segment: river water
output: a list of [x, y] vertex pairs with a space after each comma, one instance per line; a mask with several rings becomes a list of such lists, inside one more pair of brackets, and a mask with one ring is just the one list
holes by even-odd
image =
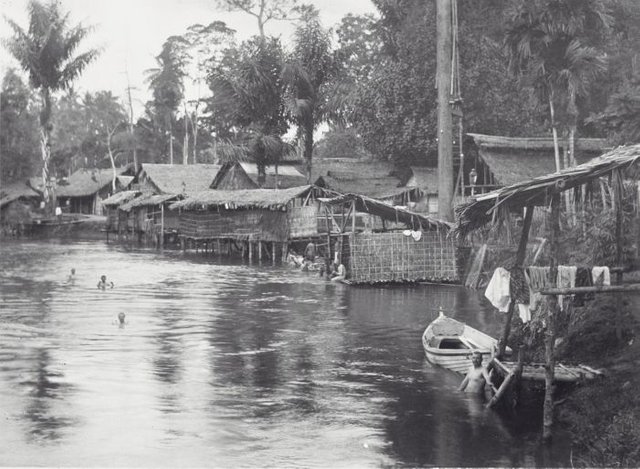
[[[425, 285], [388, 288], [358, 288], [331, 284], [312, 275], [272, 265], [251, 266], [174, 252], [158, 252], [97, 243], [5, 242], [0, 243], [0, 466], [99, 466], [327, 467], [450, 466], [569, 466], [569, 447], [562, 439], [549, 449], [539, 444], [540, 416], [536, 413], [510, 419], [455, 391], [461, 377], [425, 362], [420, 334], [441, 308], [453, 316], [496, 336], [502, 319], [476, 293], [463, 288]], [[95, 288], [100, 274], [115, 282], [115, 288], [104, 291]], [[126, 325], [117, 325], [117, 314], [126, 312]], [[71, 267], [77, 270], [75, 281], [66, 282]]]

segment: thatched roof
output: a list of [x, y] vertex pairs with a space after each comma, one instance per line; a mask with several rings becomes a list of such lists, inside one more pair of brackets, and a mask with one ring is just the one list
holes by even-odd
[[220, 168], [220, 165], [206, 164], [183, 165], [155, 164], [143, 163], [140, 176], [146, 175], [151, 183], [160, 193], [167, 194], [179, 194], [186, 193], [188, 194], [203, 191], [209, 188]]
[[456, 207], [457, 223], [455, 231], [463, 236], [470, 232], [487, 224], [510, 208], [532, 205], [544, 206], [548, 204], [552, 195], [587, 183], [600, 177], [605, 176], [616, 170], [623, 169], [640, 162], [640, 144], [624, 147], [619, 147], [587, 163], [563, 170], [559, 172], [538, 177], [474, 197], [471, 201]]
[[[57, 197], [84, 197], [93, 195], [108, 185], [112, 184], [113, 176], [113, 169], [89, 169], [83, 168], [73, 173], [65, 180], [59, 181], [55, 189]], [[116, 168], [116, 176], [120, 175], [128, 170], [128, 167]]]
[[[495, 179], [500, 185], [508, 185], [538, 177], [555, 171], [555, 161], [553, 139], [549, 138], [527, 138], [494, 136], [470, 133], [468, 135], [478, 148], [478, 154], [492, 172]], [[576, 163], [581, 164], [601, 154], [609, 147], [605, 139], [584, 138], [576, 140]], [[560, 142], [561, 153], [566, 142]]]
[[453, 224], [446, 221], [409, 211], [409, 210], [391, 205], [387, 203], [364, 196], [356, 194], [348, 194], [327, 199], [320, 199], [324, 204], [335, 205], [355, 201], [357, 211], [365, 213], [369, 213], [380, 217], [386, 220], [403, 223], [416, 229], [419, 228], [425, 229], [438, 228], [449, 230], [453, 228]]
[[125, 203], [118, 208], [123, 211], [128, 212], [135, 208], [140, 207], [156, 206], [173, 199], [180, 197], [180, 195], [174, 194], [144, 194]]
[[[282, 189], [302, 186], [307, 184], [307, 179], [295, 166], [291, 165], [280, 164], [278, 167], [278, 188]], [[275, 175], [276, 169], [274, 165], [269, 166], [265, 168], [266, 178], [262, 186], [258, 186], [258, 169], [256, 163], [242, 162], [238, 163], [255, 184], [257, 189], [259, 187], [266, 189], [276, 189], [276, 179]]]
[[344, 158], [327, 159], [314, 160], [312, 164], [312, 180], [317, 185], [344, 194], [358, 194], [379, 199], [391, 198], [415, 190], [415, 188], [407, 187], [400, 187], [403, 182], [395, 173], [393, 164], [389, 162]]
[[425, 193], [433, 194], [438, 192], [438, 169], [431, 167], [421, 167], [411, 166], [412, 175], [407, 182], [406, 187], [416, 187]]
[[140, 192], [136, 190], [127, 190], [125, 191], [118, 192], [102, 201], [102, 205], [106, 207], [116, 207], [120, 205], [128, 202], [138, 196]]
[[35, 191], [26, 184], [26, 182], [15, 182], [17, 183], [3, 184], [0, 187], [0, 208], [9, 203], [22, 198], [40, 198], [40, 194]]
[[283, 210], [289, 202], [296, 198], [305, 194], [312, 189], [312, 186], [307, 185], [286, 189], [276, 190], [268, 189], [226, 190], [209, 190], [190, 195], [186, 199], [173, 203], [169, 209], [196, 210], [207, 209], [217, 207], [222, 207], [228, 209], [243, 209], [258, 208], [276, 210]]

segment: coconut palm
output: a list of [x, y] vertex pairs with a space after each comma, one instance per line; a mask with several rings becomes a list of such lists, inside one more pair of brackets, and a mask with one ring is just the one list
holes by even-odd
[[311, 178], [313, 143], [313, 134], [316, 127], [326, 119], [329, 111], [326, 105], [326, 97], [323, 92], [325, 86], [334, 72], [336, 62], [331, 51], [331, 42], [329, 32], [323, 29], [316, 10], [309, 10], [295, 32], [294, 49], [290, 59], [283, 69], [283, 78], [287, 86], [288, 108], [294, 122], [298, 127], [298, 138], [303, 142], [303, 154], [305, 161], [308, 182]]
[[557, 171], [561, 169], [558, 139], [558, 105], [563, 106], [560, 110], [566, 117], [570, 140], [570, 158], [574, 158], [573, 146], [578, 115], [578, 98], [585, 96], [595, 77], [606, 69], [605, 55], [590, 43], [598, 42], [598, 37], [605, 34], [611, 23], [607, 2], [595, 0], [519, 0], [510, 14], [510, 23], [505, 36], [505, 47], [508, 55], [510, 72], [533, 87], [538, 101], [548, 105], [553, 136]]
[[49, 179], [49, 165], [51, 154], [51, 123], [53, 94], [57, 91], [68, 89], [84, 70], [98, 56], [98, 51], [94, 49], [74, 56], [78, 46], [91, 30], [79, 24], [74, 26], [70, 24], [69, 14], [62, 11], [57, 2], [43, 3], [36, 0], [31, 0], [28, 5], [29, 26], [26, 31], [12, 20], [6, 19], [14, 33], [13, 37], [5, 42], [6, 47], [28, 74], [32, 86], [39, 91], [42, 102], [40, 117], [40, 134], [43, 168], [42, 172], [45, 201], [50, 211], [55, 204], [55, 195]]

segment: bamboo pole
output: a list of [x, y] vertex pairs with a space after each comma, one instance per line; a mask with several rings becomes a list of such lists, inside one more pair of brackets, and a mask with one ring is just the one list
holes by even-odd
[[[534, 210], [534, 206], [529, 205], [525, 209], [525, 213], [521, 235], [515, 261], [515, 267], [523, 267], [526, 255], [526, 249], [528, 242], [529, 234]], [[516, 305], [513, 297], [510, 302], [504, 327], [502, 337], [499, 343], [498, 357], [502, 357], [506, 348], [510, 332], [512, 320]]]
[[261, 265], [262, 261], [262, 241], [258, 241], [258, 261]]
[[249, 263], [252, 263], [253, 259], [253, 243], [250, 241], [248, 241], [248, 247]]
[[633, 284], [611, 285], [600, 286], [556, 288], [547, 288], [540, 290], [540, 293], [544, 295], [565, 295], [585, 293], [608, 293], [629, 292], [640, 291], [640, 283]]
[[272, 265], [275, 265], [276, 263], [276, 242], [272, 242]]
[[162, 249], [164, 246], [164, 228], [165, 222], [164, 207], [164, 203], [162, 203], [161, 206], [161, 214], [160, 235], [160, 248]]
[[[558, 310], [557, 296], [551, 294], [547, 299], [547, 319], [545, 339], [545, 391], [543, 413], [543, 440], [549, 442], [552, 437], [552, 430], [554, 418], [554, 406], [553, 397], [554, 387], [555, 361], [554, 351], [555, 341], [555, 323]], [[553, 285], [557, 284], [557, 275], [558, 259], [560, 248], [560, 197], [557, 193], [552, 196], [551, 208], [550, 259], [550, 283]]]

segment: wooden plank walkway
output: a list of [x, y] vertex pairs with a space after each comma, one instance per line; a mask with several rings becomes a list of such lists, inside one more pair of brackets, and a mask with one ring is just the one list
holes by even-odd
[[[558, 363], [555, 367], [554, 376], [555, 381], [562, 382], [576, 382], [584, 380], [594, 379], [604, 375], [603, 371], [594, 369], [588, 366], [584, 365], [571, 366]], [[526, 380], [540, 381], [544, 382], [545, 378], [545, 365], [542, 363], [523, 364], [522, 379]], [[496, 369], [505, 376], [516, 372], [518, 362], [511, 362], [501, 361], [494, 358], [493, 361]]]

